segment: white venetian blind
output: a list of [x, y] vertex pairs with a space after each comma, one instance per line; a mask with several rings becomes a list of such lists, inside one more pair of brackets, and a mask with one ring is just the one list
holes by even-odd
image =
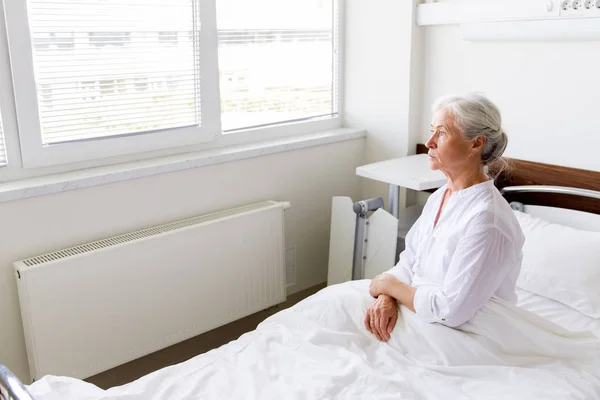
[[27, 0], [43, 144], [47, 144], [138, 133], [180, 127], [200, 125], [200, 103], [197, 40], [199, 18], [195, 0]]
[[0, 117], [0, 166], [2, 166], [6, 165], [7, 160], [4, 140], [4, 136], [2, 123], [1, 116]]
[[222, 122], [224, 131], [323, 117], [333, 116], [338, 113], [338, 19], [337, 0], [217, 0], [217, 16]]

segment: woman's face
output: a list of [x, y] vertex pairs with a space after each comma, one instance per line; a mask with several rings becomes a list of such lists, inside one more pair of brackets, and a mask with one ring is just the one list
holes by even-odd
[[435, 112], [431, 127], [431, 135], [429, 139], [426, 143], [428, 150], [429, 160], [431, 169], [449, 173], [458, 172], [474, 163], [476, 152], [477, 145], [473, 142], [481, 139], [478, 138], [473, 141], [467, 140], [463, 134], [456, 126], [454, 122], [454, 118], [446, 109], [442, 109]]

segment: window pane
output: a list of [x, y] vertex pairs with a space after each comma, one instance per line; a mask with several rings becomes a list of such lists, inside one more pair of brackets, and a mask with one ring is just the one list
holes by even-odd
[[336, 0], [217, 0], [217, 15], [222, 121], [223, 131], [232, 130], [337, 114], [337, 78], [338, 22]]
[[196, 35], [199, 19], [195, 0], [29, 0], [29, 18], [43, 143], [47, 144], [77, 140], [138, 133], [156, 130], [200, 125], [199, 79]]

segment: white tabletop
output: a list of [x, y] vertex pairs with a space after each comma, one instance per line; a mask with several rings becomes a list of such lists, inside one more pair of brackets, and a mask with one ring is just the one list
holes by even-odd
[[419, 154], [385, 161], [362, 166], [356, 168], [356, 174], [363, 177], [419, 191], [442, 187], [446, 182], [446, 177], [439, 171], [434, 171], [430, 169], [428, 157], [426, 154]]

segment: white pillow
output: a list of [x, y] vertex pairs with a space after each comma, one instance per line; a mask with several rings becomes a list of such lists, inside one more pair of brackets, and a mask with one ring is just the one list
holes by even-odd
[[600, 232], [588, 232], [557, 224], [551, 223], [515, 210], [515, 214], [525, 236], [521, 273], [517, 282], [517, 286], [531, 292], [560, 302], [593, 318], [600, 318]]

